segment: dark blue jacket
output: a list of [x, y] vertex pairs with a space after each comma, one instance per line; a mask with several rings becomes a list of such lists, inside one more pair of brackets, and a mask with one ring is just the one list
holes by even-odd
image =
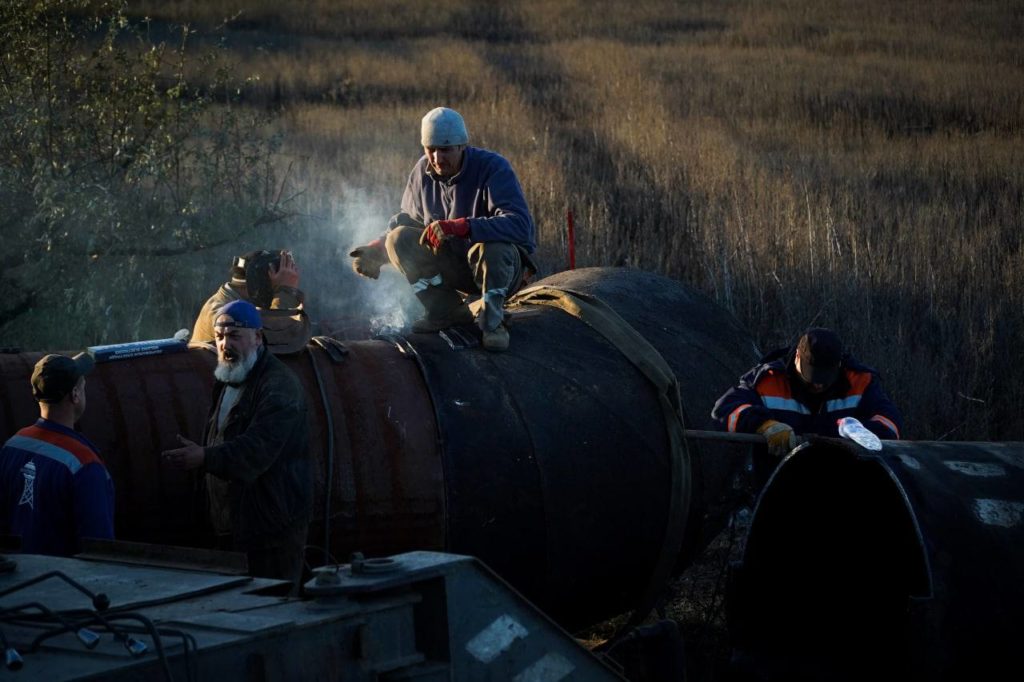
[[0, 451], [0, 533], [21, 537], [22, 551], [28, 553], [69, 556], [80, 551], [80, 540], [85, 537], [113, 539], [114, 495], [113, 483], [95, 447], [81, 434], [49, 420], [40, 419], [33, 425], [22, 429], [8, 440]]
[[739, 384], [728, 391], [718, 400], [712, 412], [712, 417], [719, 428], [726, 431], [752, 433], [768, 419], [787, 423], [799, 434], [814, 434], [833, 437], [838, 436], [837, 421], [843, 417], [855, 417], [867, 428], [883, 439], [899, 439], [902, 426], [902, 418], [898, 409], [883, 391], [877, 373], [848, 355], [844, 357], [839, 377], [834, 384], [821, 394], [810, 393], [796, 372], [793, 362], [794, 348], [783, 348], [770, 353], [740, 378]]
[[421, 157], [411, 172], [402, 200], [402, 210], [417, 221], [426, 225], [436, 220], [469, 218], [470, 235], [468, 240], [452, 240], [461, 251], [467, 251], [472, 243], [489, 242], [506, 242], [520, 245], [529, 253], [534, 253], [536, 246], [535, 227], [518, 180], [509, 162], [499, 154], [480, 148], [466, 147], [462, 169], [449, 179], [440, 177], [431, 172], [426, 156]]

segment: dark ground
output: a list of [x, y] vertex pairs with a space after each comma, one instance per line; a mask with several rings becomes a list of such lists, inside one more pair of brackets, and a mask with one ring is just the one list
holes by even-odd
[[[749, 525], [750, 509], [741, 509], [734, 514], [728, 527], [724, 529], [682, 574], [673, 579], [669, 596], [660, 613], [651, 613], [645, 621], [645, 625], [652, 625], [663, 619], [674, 621], [682, 635], [686, 670], [685, 682], [718, 682], [725, 680], [730, 653], [725, 612], [725, 595], [729, 564], [740, 559], [745, 535]], [[582, 644], [598, 653], [628, 619], [628, 614], [623, 614], [575, 635]]]

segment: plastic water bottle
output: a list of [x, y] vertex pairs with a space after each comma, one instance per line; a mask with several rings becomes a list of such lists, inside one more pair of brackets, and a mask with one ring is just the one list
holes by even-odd
[[838, 432], [841, 437], [851, 440], [867, 450], [876, 451], [882, 451], [882, 444], [877, 435], [870, 431], [858, 420], [852, 417], [845, 417], [837, 420], [838, 428]]

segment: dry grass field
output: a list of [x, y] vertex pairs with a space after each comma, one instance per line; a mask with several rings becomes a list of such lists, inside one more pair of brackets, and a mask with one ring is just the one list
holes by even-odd
[[259, 76], [243, 101], [272, 113], [295, 201], [290, 245], [306, 262], [322, 303], [324, 316], [350, 314], [357, 303], [382, 312], [387, 304], [362, 298], [379, 290], [346, 274], [346, 249], [373, 235], [396, 208], [405, 176], [417, 155], [417, 121], [429, 107], [446, 104], [465, 114], [474, 143], [503, 152], [517, 168], [540, 230], [540, 258], [549, 272], [566, 267], [566, 212], [576, 216], [578, 266], [624, 264], [667, 274], [696, 285], [737, 314], [767, 350], [812, 323], [837, 327], [860, 359], [876, 367], [906, 413], [908, 437], [935, 439], [1024, 439], [1024, 374], [1018, 342], [1024, 338], [1024, 217], [1024, 8], [1015, 2], [669, 2], [452, 2], [439, 5], [374, 0], [289, 2], [131, 2], [131, 13], [160, 22], [190, 22], [201, 29], [219, 27], [240, 72]]
[[[1024, 109], [1024, 4], [1010, 0], [782, 0], [778, 1], [558, 0], [411, 2], [393, 0], [132, 0], [128, 11], [158, 40], [183, 21], [194, 26], [196, 49], [221, 43], [239, 75], [253, 78], [234, 106], [267, 117], [266, 134], [280, 141], [276, 194], [289, 220], [259, 230], [240, 225], [237, 241], [145, 264], [149, 305], [83, 341], [55, 336], [44, 308], [0, 326], [3, 345], [74, 345], [158, 337], [190, 324], [204, 297], [220, 283], [232, 255], [261, 245], [293, 248], [302, 267], [313, 319], [371, 315], [377, 324], [397, 324], [393, 301], [411, 305], [407, 289], [395, 276], [374, 284], [352, 275], [346, 254], [351, 247], [377, 236], [397, 207], [407, 173], [419, 155], [418, 120], [428, 109], [445, 104], [465, 114], [473, 144], [502, 152], [517, 170], [538, 226], [541, 262], [548, 273], [567, 267], [566, 215], [576, 217], [578, 266], [623, 265], [657, 271], [695, 285], [736, 314], [767, 351], [811, 324], [835, 327], [860, 359], [881, 371], [887, 388], [905, 412], [907, 438], [959, 440], [1024, 440]], [[685, 583], [679, 586], [693, 621], [720, 631], [720, 608], [692, 597], [719, 593]], [[94, 294], [125, 302], [93, 275], [67, 285], [68, 297]], [[720, 548], [701, 579], [714, 585], [728, 547]]]
[[[1024, 439], [1024, 373], [1017, 344], [1024, 336], [1024, 230], [1024, 7], [1011, 1], [841, 2], [589, 2], [562, 0], [427, 3], [390, 1], [132, 0], [127, 11], [153, 41], [177, 41], [172, 27], [187, 22], [194, 30], [189, 50], [220, 46], [238, 76], [249, 78], [232, 107], [265, 118], [261, 134], [280, 143], [272, 196], [288, 219], [254, 229], [251, 218], [238, 218], [237, 239], [195, 239], [203, 223], [190, 227], [197, 248], [170, 258], [92, 261], [82, 276], [16, 318], [0, 314], [0, 332], [6, 345], [63, 347], [162, 336], [189, 323], [203, 297], [220, 282], [232, 255], [257, 246], [292, 247], [303, 266], [313, 318], [371, 316], [380, 325], [397, 324], [416, 306], [396, 276], [375, 284], [349, 273], [347, 250], [377, 234], [396, 208], [407, 172], [418, 156], [418, 121], [427, 109], [445, 104], [465, 114], [474, 143], [504, 153], [517, 169], [540, 231], [539, 259], [548, 273], [567, 267], [566, 216], [572, 210], [577, 226], [577, 265], [625, 265], [658, 271], [697, 286], [735, 313], [767, 351], [811, 324], [836, 327], [859, 358], [878, 369], [905, 413], [907, 437], [930, 439]], [[84, 315], [102, 311], [104, 323], [53, 329], [49, 310], [92, 297], [93, 308], [76, 304]], [[113, 273], [130, 272], [135, 300]], [[201, 90], [204, 73], [184, 73]], [[141, 310], [129, 308], [143, 294]]]

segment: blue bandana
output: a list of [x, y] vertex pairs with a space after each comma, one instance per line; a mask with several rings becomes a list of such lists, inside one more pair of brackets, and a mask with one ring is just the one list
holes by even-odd
[[256, 329], [262, 329], [261, 315], [255, 306], [249, 302], [244, 300], [235, 300], [220, 308], [217, 312], [215, 319], [219, 319], [222, 315], [229, 315], [234, 321], [227, 324], [215, 321], [215, 327], [232, 327]]

